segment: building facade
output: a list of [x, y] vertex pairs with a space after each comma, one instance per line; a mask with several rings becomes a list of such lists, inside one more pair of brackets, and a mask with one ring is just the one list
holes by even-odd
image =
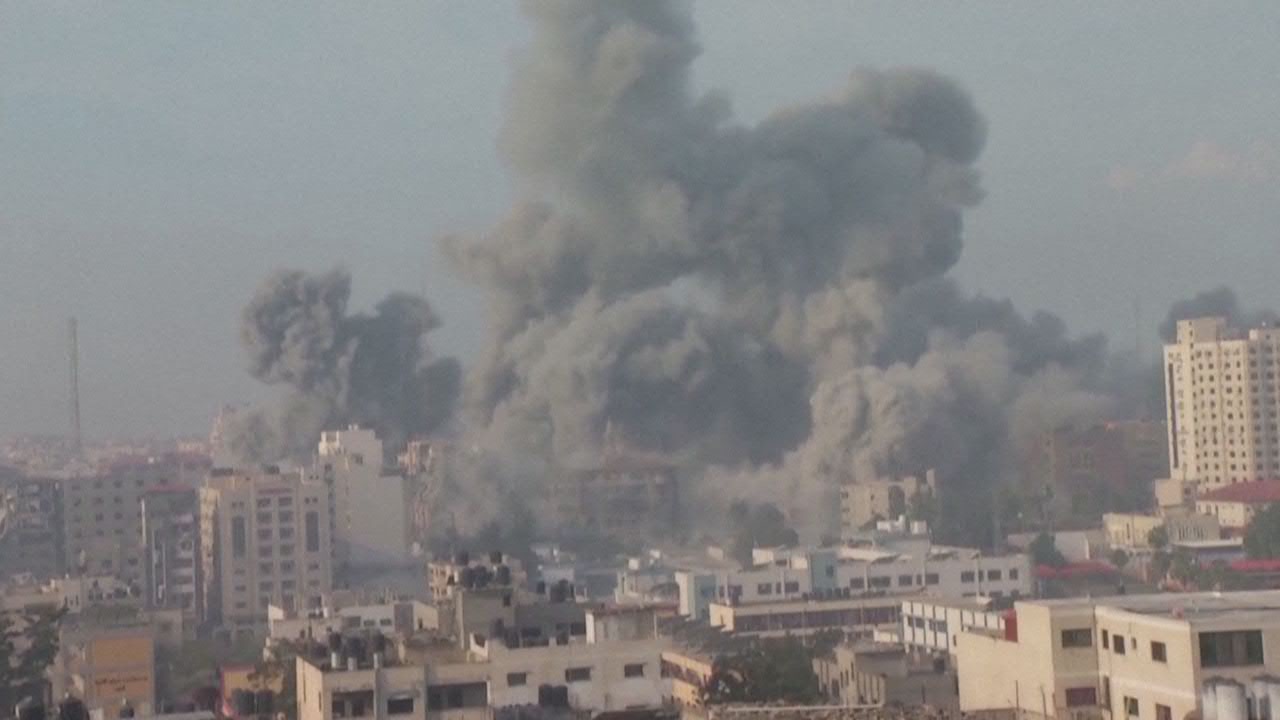
[[1172, 476], [1199, 484], [1204, 489], [1242, 482], [1280, 478], [1280, 397], [1275, 378], [1280, 369], [1280, 329], [1265, 327], [1243, 330], [1229, 327], [1225, 318], [1210, 317], [1178, 321], [1176, 342], [1164, 346], [1164, 363], [1170, 470]]
[[344, 430], [322, 432], [312, 478], [323, 482], [330, 488], [330, 501], [333, 512], [333, 536], [337, 574], [344, 577], [351, 568], [400, 566], [410, 561], [410, 492], [406, 479], [397, 471], [383, 466], [383, 445], [373, 431], [353, 425]]
[[272, 603], [288, 609], [320, 608], [323, 596], [332, 590], [332, 547], [328, 488], [323, 484], [304, 481], [301, 474], [272, 467], [249, 473], [218, 469], [212, 470], [200, 492], [200, 540], [205, 622], [238, 634], [262, 633], [267, 627], [267, 609]]
[[[1224, 682], [1242, 688], [1275, 675], [1280, 668], [1280, 591], [1119, 596], [1095, 600], [1079, 599], [1018, 602], [1003, 632], [971, 630], [960, 634], [956, 653], [961, 710], [972, 713], [1004, 712], [1039, 718], [1145, 718], [1171, 720], [1201, 711], [1203, 717], [1217, 716], [1201, 701], [1207, 692]], [[1247, 717], [1244, 713], [1220, 717]]]
[[1280, 502], [1280, 480], [1268, 480], [1266, 481], [1243, 482], [1211, 490], [1199, 496], [1196, 500], [1196, 508], [1199, 513], [1213, 517], [1223, 527], [1237, 532], [1247, 527], [1255, 515], [1272, 503]]
[[909, 476], [898, 478], [883, 478], [850, 483], [840, 486], [840, 505], [842, 534], [846, 536], [857, 532], [879, 520], [894, 520], [907, 513], [911, 503], [920, 493], [936, 493], [935, 471], [931, 469], [926, 472], [923, 477]]
[[188, 487], [158, 486], [146, 490], [141, 498], [142, 534], [143, 538], [145, 606], [149, 609], [180, 609], [193, 622], [197, 622], [203, 615], [202, 573], [200, 547], [199, 494], [197, 489]]

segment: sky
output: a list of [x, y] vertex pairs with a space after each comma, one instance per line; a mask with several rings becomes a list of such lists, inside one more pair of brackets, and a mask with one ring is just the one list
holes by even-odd
[[[466, 359], [479, 349], [485, 316], [479, 294], [458, 278], [435, 248], [438, 237], [491, 226], [514, 195], [496, 148], [511, 54], [528, 36], [515, 2], [293, 3], [71, 3], [0, 0], [0, 435], [64, 432], [68, 425], [66, 318], [79, 318], [83, 423], [88, 437], [204, 434], [221, 404], [265, 401], [270, 391], [249, 378], [237, 336], [240, 311], [261, 279], [278, 267], [351, 270], [357, 310], [396, 289], [425, 293], [446, 324], [430, 336], [434, 347]], [[742, 124], [839, 89], [855, 66], [930, 66], [961, 81], [989, 121], [989, 140], [979, 164], [987, 197], [967, 215], [965, 252], [953, 273], [967, 289], [1061, 315], [1077, 333], [1106, 331], [1116, 348], [1158, 351], [1154, 330], [1172, 300], [1227, 283], [1248, 305], [1280, 306], [1280, 57], [1280, 2], [1151, 2], [1106, 4], [1025, 1], [965, 3], [705, 0], [694, 7], [704, 49], [694, 76], [699, 88], [727, 92]]]

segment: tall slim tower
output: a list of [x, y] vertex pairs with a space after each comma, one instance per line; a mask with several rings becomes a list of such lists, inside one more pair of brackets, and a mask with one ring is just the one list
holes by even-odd
[[74, 453], [78, 458], [82, 453], [81, 417], [78, 382], [78, 354], [77, 321], [74, 316], [69, 319], [68, 325], [69, 331], [69, 364], [71, 439]]

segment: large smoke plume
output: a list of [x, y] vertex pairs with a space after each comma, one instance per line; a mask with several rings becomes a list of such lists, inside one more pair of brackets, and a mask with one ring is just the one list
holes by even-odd
[[1101, 337], [1071, 338], [1060, 320], [1044, 313], [1025, 319], [1007, 303], [969, 296], [945, 277], [962, 252], [962, 211], [982, 198], [975, 163], [985, 142], [986, 125], [965, 91], [948, 79], [923, 69], [858, 70], [831, 96], [779, 111], [755, 126], [736, 123], [723, 96], [694, 92], [689, 73], [699, 51], [688, 5], [679, 2], [558, 0], [525, 4], [536, 29], [531, 46], [517, 59], [500, 148], [522, 182], [523, 200], [488, 234], [447, 238], [445, 248], [459, 270], [486, 290], [491, 316], [488, 345], [466, 388], [466, 418], [480, 445], [534, 455], [553, 465], [586, 461], [600, 456], [607, 426], [633, 448], [677, 456], [722, 497], [741, 495], [784, 501], [794, 520], [815, 530], [838, 482], [939, 467], [958, 515], [982, 516], [993, 486], [1010, 479], [1018, 444], [1038, 428], [1098, 418], [1113, 408], [1101, 390], [1107, 361]]
[[424, 337], [440, 323], [424, 299], [397, 292], [380, 301], [372, 314], [349, 314], [350, 275], [342, 269], [318, 275], [309, 275], [299, 271], [279, 271], [264, 281], [242, 315], [241, 337], [253, 376], [264, 383], [286, 387], [285, 397], [279, 407], [253, 413], [232, 428], [231, 448], [247, 459], [266, 460], [303, 456], [314, 447], [321, 431], [356, 423], [374, 428], [392, 449], [412, 435], [430, 433], [449, 419], [459, 392], [461, 369], [452, 358], [434, 359], [424, 344]]

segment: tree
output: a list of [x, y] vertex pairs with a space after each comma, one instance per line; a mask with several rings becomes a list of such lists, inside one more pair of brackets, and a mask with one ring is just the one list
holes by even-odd
[[908, 516], [910, 520], [927, 522], [931, 529], [937, 524], [939, 511], [937, 498], [931, 488], [925, 487], [912, 496], [908, 505]]
[[1172, 559], [1169, 553], [1163, 550], [1158, 550], [1153, 553], [1150, 565], [1151, 580], [1158, 581], [1163, 580], [1169, 573], [1171, 567]]
[[1122, 570], [1128, 563], [1130, 558], [1127, 552], [1121, 548], [1114, 548], [1110, 554], [1110, 561], [1116, 568]]
[[1066, 564], [1066, 558], [1058, 551], [1053, 537], [1046, 533], [1042, 532], [1033, 539], [1028, 548], [1033, 561], [1037, 565], [1045, 565], [1053, 567], [1060, 567]]
[[1164, 550], [1168, 545], [1168, 535], [1166, 527], [1161, 525], [1152, 529], [1148, 534], [1148, 543], [1155, 551]]
[[1193, 584], [1198, 578], [1200, 569], [1191, 552], [1183, 548], [1177, 548], [1171, 554], [1169, 573], [1174, 579], [1185, 584]]
[[1249, 557], [1259, 559], [1280, 558], [1280, 503], [1273, 503], [1260, 512], [1256, 514], [1246, 529], [1244, 540], [1245, 550]]
[[[59, 647], [59, 628], [66, 611], [62, 608], [41, 607], [30, 610], [21, 616], [22, 623], [19, 627], [10, 616], [0, 613], [0, 703], [0, 707], [11, 709], [16, 702], [25, 697], [42, 694], [46, 670], [55, 660]], [[19, 645], [25, 646], [23, 650], [18, 650]]]
[[793, 638], [760, 641], [737, 653], [719, 660], [703, 692], [703, 699], [707, 704], [748, 703], [753, 704], [782, 702], [792, 704], [807, 704], [817, 702], [820, 696], [817, 678], [812, 669], [812, 657], [801, 641]]

